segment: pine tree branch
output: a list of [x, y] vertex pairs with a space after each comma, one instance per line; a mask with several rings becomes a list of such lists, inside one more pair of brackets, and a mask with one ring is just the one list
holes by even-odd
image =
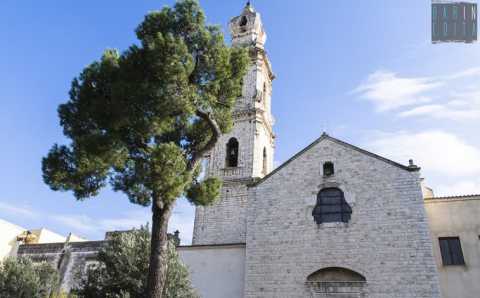
[[212, 117], [211, 113], [205, 112], [199, 109], [195, 114], [202, 119], [207, 122], [212, 132], [212, 137], [205, 146], [201, 149], [193, 153], [190, 161], [187, 168], [191, 171], [196, 168], [196, 167], [206, 153], [213, 149], [216, 144], [218, 140], [222, 134], [221, 130], [216, 120]]

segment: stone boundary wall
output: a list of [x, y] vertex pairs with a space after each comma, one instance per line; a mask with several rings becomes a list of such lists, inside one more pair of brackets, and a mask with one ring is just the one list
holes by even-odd
[[83, 273], [87, 265], [96, 262], [96, 256], [98, 252], [108, 241], [103, 240], [101, 241], [73, 242], [69, 243], [24, 244], [19, 246], [17, 256], [30, 258], [34, 262], [47, 262], [59, 271], [61, 282], [61, 289], [67, 292], [76, 285], [76, 275]]

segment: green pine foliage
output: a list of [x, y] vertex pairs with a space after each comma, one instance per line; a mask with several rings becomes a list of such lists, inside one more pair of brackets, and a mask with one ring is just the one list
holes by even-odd
[[[118, 297], [119, 298], [141, 298], [145, 297], [149, 264], [150, 244], [150, 233], [148, 227], [144, 227], [132, 231], [115, 233], [104, 248], [101, 249], [97, 257], [98, 264], [89, 266], [86, 272], [78, 272], [79, 283], [77, 288], [73, 292], [80, 298]], [[168, 298], [191, 298], [198, 297], [190, 284], [188, 270], [181, 262], [178, 255], [173, 240], [168, 245], [167, 282], [163, 293], [163, 297]]]
[[210, 205], [218, 199], [221, 183], [215, 178], [204, 180], [199, 178], [202, 158], [214, 147], [221, 135], [230, 131], [233, 124], [232, 114], [236, 99], [241, 95], [243, 79], [250, 61], [247, 49], [227, 46], [220, 28], [206, 24], [205, 15], [197, 0], [180, 0], [172, 7], [166, 7], [159, 11], [149, 13], [138, 27], [136, 33], [139, 42], [121, 53], [116, 50], [106, 50], [100, 60], [88, 65], [72, 83], [68, 101], [58, 107], [58, 113], [64, 134], [71, 142], [66, 145], [55, 144], [42, 162], [43, 180], [55, 191], [72, 191], [78, 201], [99, 195], [101, 189], [110, 184], [115, 191], [123, 192], [132, 203], [152, 207], [153, 217], [151, 230], [156, 232], [152, 240], [152, 255], [149, 273], [149, 297], [160, 297], [165, 284], [166, 233], [168, 222], [176, 199], [184, 195], [195, 205]]
[[[42, 163], [44, 181], [54, 190], [72, 191], [77, 199], [81, 200], [98, 195], [100, 189], [110, 183], [114, 190], [124, 192], [133, 203], [147, 206], [156, 200], [167, 205], [183, 194], [191, 194], [190, 201], [195, 204], [209, 204], [218, 197], [211, 187], [219, 187], [220, 183], [207, 182], [208, 187], [200, 187], [196, 170], [203, 153], [214, 145], [219, 133], [228, 132], [232, 126], [232, 110], [236, 99], [241, 93], [242, 80], [249, 62], [247, 50], [228, 47], [219, 27], [206, 25], [203, 11], [196, 0], [177, 1], [173, 9], [168, 7], [147, 15], [136, 31], [140, 44], [132, 46], [121, 54], [115, 50], [106, 50], [100, 60], [92, 63], [72, 82], [69, 100], [58, 108], [60, 120], [64, 133], [72, 142], [68, 145], [54, 145]], [[193, 187], [198, 191], [189, 191]]]
[[34, 264], [29, 258], [7, 258], [0, 266], [0, 297], [5, 298], [35, 298], [58, 297], [60, 296], [55, 296], [58, 290], [59, 282], [59, 277], [57, 272], [55, 269], [45, 262]]

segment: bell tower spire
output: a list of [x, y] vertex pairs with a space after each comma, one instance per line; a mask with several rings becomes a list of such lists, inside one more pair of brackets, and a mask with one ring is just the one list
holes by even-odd
[[259, 178], [263, 177], [273, 170], [274, 137], [273, 128], [274, 121], [271, 111], [271, 104], [272, 82], [274, 77], [268, 57], [264, 48], [266, 40], [266, 34], [264, 30], [260, 15], [253, 7], [249, 1], [239, 16], [232, 18], [229, 24], [232, 37], [232, 46], [246, 48], [251, 58], [251, 62], [243, 81], [242, 96], [237, 99], [233, 114], [234, 125], [231, 132], [222, 136], [209, 154], [206, 172], [207, 177], [217, 177], [223, 180], [223, 185], [219, 202], [212, 206], [206, 207], [197, 207], [196, 212], [193, 240], [193, 244], [213, 244], [246, 243], [246, 211], [248, 195], [248, 184]]
[[245, 46], [254, 45], [263, 48], [266, 41], [267, 36], [264, 30], [260, 14], [256, 12], [250, 1], [248, 1], [242, 13], [238, 16], [233, 18], [230, 22], [230, 29], [232, 36], [232, 45], [237, 46]]

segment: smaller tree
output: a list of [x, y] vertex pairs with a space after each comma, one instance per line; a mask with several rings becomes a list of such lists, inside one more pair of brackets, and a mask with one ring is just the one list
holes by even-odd
[[59, 285], [59, 276], [56, 270], [46, 262], [35, 264], [28, 258], [7, 258], [0, 266], [0, 297], [5, 298], [38, 298], [53, 297], [56, 295]]
[[[73, 292], [79, 296], [84, 298], [107, 297], [136, 298], [145, 297], [149, 265], [150, 244], [151, 236], [148, 227], [143, 227], [127, 232], [122, 232], [114, 233], [104, 248], [102, 248], [98, 254], [97, 259], [98, 263], [90, 266], [86, 269], [86, 273], [79, 271], [79, 283], [77, 288]], [[163, 293], [163, 298], [184, 298], [197, 297], [191, 285], [187, 268], [182, 264], [176, 251], [174, 240], [170, 240], [168, 249], [166, 286]]]

